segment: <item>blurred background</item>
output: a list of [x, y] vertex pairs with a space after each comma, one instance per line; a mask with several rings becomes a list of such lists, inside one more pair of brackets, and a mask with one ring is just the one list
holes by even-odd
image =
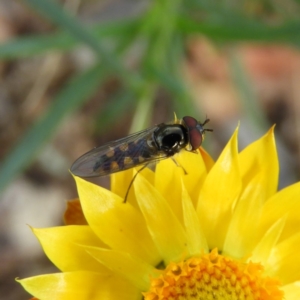
[[[173, 120], [174, 110], [179, 118], [190, 115], [202, 121], [207, 116], [212, 120], [207, 127], [215, 130], [207, 134], [203, 146], [216, 159], [238, 124], [240, 124], [239, 150], [264, 134], [274, 122], [280, 165], [280, 189], [300, 179], [300, 54], [300, 0], [226, 0], [222, 1], [182, 0], [66, 0], [62, 1], [46, 0], [0, 0], [0, 298], [8, 300], [29, 299], [28, 295], [13, 279], [57, 271], [46, 258], [28, 225], [35, 227], [62, 226], [66, 201], [77, 196], [76, 188], [68, 170], [75, 159], [92, 148], [156, 124]], [[109, 178], [99, 178], [96, 183], [109, 187]]]

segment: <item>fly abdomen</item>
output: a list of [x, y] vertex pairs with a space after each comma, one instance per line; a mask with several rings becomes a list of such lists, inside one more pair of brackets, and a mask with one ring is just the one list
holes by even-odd
[[107, 173], [111, 173], [127, 169], [144, 163], [152, 159], [150, 158], [157, 153], [152, 149], [150, 148], [146, 140], [147, 139], [142, 139], [126, 144], [126, 143], [121, 146], [113, 148], [107, 153], [98, 158], [98, 159], [94, 165], [93, 170], [94, 172]]

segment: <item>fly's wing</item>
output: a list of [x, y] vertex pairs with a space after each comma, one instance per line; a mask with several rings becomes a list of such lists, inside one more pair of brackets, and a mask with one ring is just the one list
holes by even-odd
[[148, 141], [152, 139], [152, 134], [158, 127], [153, 127], [106, 144], [102, 146], [95, 148], [78, 158], [71, 167], [71, 172], [75, 175], [82, 177], [93, 177], [102, 176], [128, 169], [136, 166], [145, 164], [149, 162], [167, 158], [167, 155], [163, 152], [149, 146]]

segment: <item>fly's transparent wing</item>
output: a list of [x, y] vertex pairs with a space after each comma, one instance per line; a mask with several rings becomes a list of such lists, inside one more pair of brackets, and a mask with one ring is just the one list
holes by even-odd
[[71, 167], [71, 172], [75, 175], [82, 177], [93, 177], [102, 176], [128, 169], [136, 166], [145, 164], [154, 161], [167, 158], [167, 155], [163, 152], [158, 150], [154, 147], [150, 147], [148, 141], [151, 141], [153, 132], [158, 128], [156, 127], [150, 128], [106, 144], [102, 146], [95, 148], [78, 158]]

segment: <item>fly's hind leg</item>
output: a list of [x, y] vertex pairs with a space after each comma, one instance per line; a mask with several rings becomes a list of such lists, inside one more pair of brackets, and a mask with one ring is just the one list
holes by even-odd
[[177, 165], [175, 166], [182, 168], [183, 171], [186, 176], [188, 174], [184, 167], [178, 163], [176, 159], [173, 157], [172, 158], [173, 162]]
[[123, 203], [126, 203], [129, 192], [132, 186], [134, 181], [139, 173], [143, 170], [149, 165], [147, 164], [146, 163], [143, 167], [138, 170], [132, 179], [128, 187]]

